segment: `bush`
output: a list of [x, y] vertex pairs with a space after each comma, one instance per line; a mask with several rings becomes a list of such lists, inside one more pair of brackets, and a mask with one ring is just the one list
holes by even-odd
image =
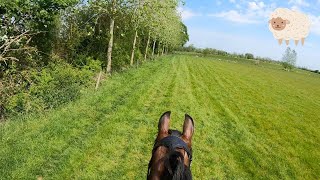
[[91, 57], [87, 57], [86, 60], [86, 62], [84, 66], [80, 68], [87, 70], [91, 72], [99, 72], [101, 69], [102, 64], [100, 60], [96, 60]]
[[134, 64], [138, 65], [142, 62], [144, 61], [144, 56], [141, 52], [139, 48], [138, 47], [135, 51], [134, 60], [135, 61]]
[[289, 70], [288, 71], [293, 69], [294, 67], [295, 66], [287, 62], [281, 62], [282, 65], [285, 70]]
[[208, 56], [209, 54], [213, 54], [209, 48], [205, 48], [202, 52], [204, 56]]
[[[87, 57], [86, 64], [81, 69], [72, 66], [58, 59], [41, 70], [32, 70], [20, 72], [12, 71], [6, 74], [6, 80], [2, 79], [0, 83], [1, 87], [7, 87], [5, 88], [0, 88], [0, 92], [2, 95], [0, 98], [0, 110], [1, 116], [16, 115], [25, 112], [37, 112], [45, 109], [54, 108], [71, 101], [75, 100], [80, 97], [81, 91], [82, 88], [94, 84], [94, 82], [90, 83], [91, 77], [93, 77], [95, 73], [101, 69], [101, 62]], [[9, 84], [14, 84], [18, 86], [12, 86]]]
[[246, 53], [245, 56], [246, 59], [254, 59], [254, 55], [250, 53]]
[[119, 44], [115, 43], [112, 55], [113, 58], [112, 63], [112, 69], [116, 71], [119, 70], [121, 70], [121, 67], [125, 67], [129, 65], [127, 64], [130, 64], [130, 56], [131, 51], [129, 51], [125, 48], [121, 47]]
[[74, 68], [70, 65], [61, 63], [57, 65], [52, 64], [47, 68], [38, 73], [34, 74], [33, 78], [34, 78], [35, 85], [31, 86], [30, 91], [31, 96], [38, 98], [36, 99], [41, 99], [44, 103], [44, 109], [56, 107], [67, 102], [72, 101], [76, 99], [80, 96], [80, 91], [83, 85], [87, 85], [92, 75], [93, 77], [93, 73], [85, 68], [81, 70], [76, 68]]
[[30, 112], [32, 111], [37, 112], [44, 109], [44, 103], [42, 100], [35, 97], [33, 97], [27, 92], [21, 92], [19, 93], [14, 95], [10, 97], [7, 105], [6, 106], [7, 114], [14, 115], [16, 115], [22, 112]]
[[24, 93], [26, 90], [32, 83], [30, 79], [30, 72], [25, 70], [17, 70], [16, 65], [12, 65], [13, 69], [8, 69], [3, 72], [3, 76], [0, 80], [0, 118], [2, 118], [7, 114], [10, 112], [14, 112], [17, 110], [19, 110], [25, 106], [21, 106], [21, 104], [24, 98], [25, 94], [21, 94], [19, 93]]

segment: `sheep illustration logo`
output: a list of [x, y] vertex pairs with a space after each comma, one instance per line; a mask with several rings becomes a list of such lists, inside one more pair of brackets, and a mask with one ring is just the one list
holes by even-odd
[[286, 45], [289, 45], [291, 39], [295, 40], [295, 45], [298, 45], [299, 41], [300, 40], [301, 40], [301, 44], [304, 45], [306, 37], [307, 37], [310, 31], [311, 22], [308, 16], [300, 12], [295, 11], [285, 8], [278, 8], [270, 15], [269, 24], [269, 30], [273, 33], [274, 39], [275, 37], [278, 41], [279, 45], [281, 45], [284, 39], [286, 41]]

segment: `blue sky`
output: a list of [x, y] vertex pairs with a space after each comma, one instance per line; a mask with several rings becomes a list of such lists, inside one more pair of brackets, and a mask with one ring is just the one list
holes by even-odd
[[292, 40], [289, 46], [297, 51], [298, 55], [297, 65], [301, 67], [306, 67], [312, 69], [320, 69], [320, 0], [285, 0], [281, 1], [271, 0], [253, 0], [249, 1], [243, 0], [185, 0], [185, 5], [179, 8], [183, 21], [187, 25], [190, 38], [189, 44], [193, 44], [197, 47], [209, 47], [224, 50], [230, 52], [245, 53], [249, 52], [261, 57], [269, 57], [273, 59], [280, 60], [287, 46], [283, 43], [280, 47], [268, 28], [268, 22], [270, 13], [279, 7], [283, 7], [300, 11], [308, 15], [312, 22], [311, 30], [304, 46], [300, 44], [297, 47]]

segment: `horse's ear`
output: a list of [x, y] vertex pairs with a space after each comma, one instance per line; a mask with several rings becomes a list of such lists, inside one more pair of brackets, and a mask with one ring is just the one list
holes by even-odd
[[171, 112], [169, 111], [168, 111], [163, 114], [162, 115], [159, 120], [158, 127], [158, 131], [159, 133], [168, 134], [169, 129], [170, 117]]
[[183, 133], [184, 139], [185, 137], [187, 141], [191, 142], [192, 137], [194, 132], [194, 123], [192, 118], [187, 114], [185, 114], [185, 119], [183, 127]]

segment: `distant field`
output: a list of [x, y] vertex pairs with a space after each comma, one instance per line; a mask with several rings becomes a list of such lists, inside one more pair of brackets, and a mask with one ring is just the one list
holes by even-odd
[[181, 129], [184, 113], [190, 114], [195, 120], [195, 134], [193, 140], [193, 163], [191, 168], [195, 179], [320, 179], [320, 75], [303, 71], [289, 72], [283, 71], [278, 64], [261, 63], [257, 65], [248, 61], [237, 61], [223, 57], [202, 58], [195, 55], [173, 55], [144, 64], [141, 68], [129, 70], [106, 80], [97, 92], [87, 91], [80, 100], [58, 109], [39, 115], [33, 115], [8, 120], [0, 125], [0, 179], [34, 179], [41, 176], [45, 179], [145, 179], [152, 148], [157, 130], [158, 117], [165, 111], [172, 110], [171, 127]]

